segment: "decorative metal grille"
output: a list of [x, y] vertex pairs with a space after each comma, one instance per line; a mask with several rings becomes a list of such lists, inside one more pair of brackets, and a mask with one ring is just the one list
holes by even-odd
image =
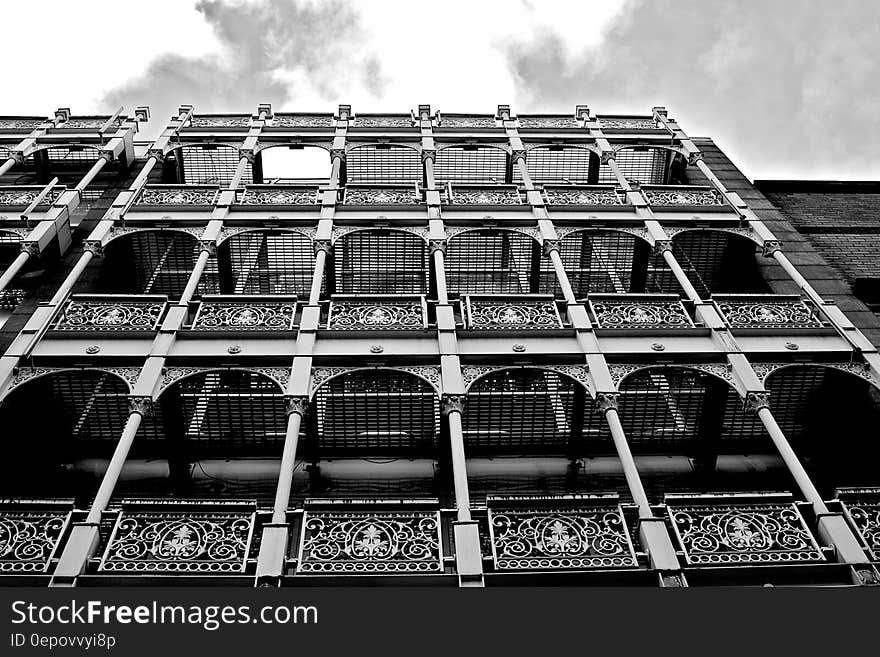
[[455, 185], [451, 187], [449, 196], [451, 203], [463, 205], [522, 205], [522, 199], [517, 186], [507, 186], [501, 185], [489, 187]]
[[136, 200], [135, 205], [215, 205], [220, 190], [215, 186], [150, 186], [144, 188]]
[[238, 127], [247, 127], [250, 123], [250, 117], [246, 115], [206, 115], [204, 116], [194, 116], [191, 118], [190, 127], [199, 128], [215, 128]]
[[[4, 186], [0, 188], [0, 205], [19, 206], [27, 206], [34, 201], [44, 188], [43, 186]], [[41, 202], [40, 205], [50, 205], [57, 201], [61, 194], [65, 190], [56, 188], [48, 193]]]
[[390, 186], [382, 187], [360, 187], [348, 186], [345, 190], [343, 203], [347, 205], [419, 205], [422, 201], [421, 195], [415, 186], [408, 186], [394, 187]]
[[[615, 152], [614, 159], [625, 179], [643, 184], [663, 185], [666, 181], [667, 166], [670, 151], [663, 149], [646, 147], [642, 148], [624, 148]], [[617, 184], [618, 180], [615, 174], [608, 164], [602, 164], [599, 169], [597, 182]]]
[[333, 126], [333, 118], [331, 115], [309, 114], [277, 114], [276, 112], [272, 120], [273, 127], [314, 128], [328, 128]]
[[473, 329], [487, 329], [492, 330], [515, 329], [523, 330], [561, 328], [562, 324], [556, 305], [552, 299], [523, 299], [476, 297], [468, 296], [466, 301], [467, 327]]
[[302, 538], [298, 567], [298, 572], [306, 574], [371, 574], [434, 573], [443, 572], [439, 512], [357, 512], [343, 513], [316, 511], [304, 513]]
[[814, 538], [807, 528], [799, 511], [794, 504], [768, 503], [725, 503], [721, 500], [716, 504], [677, 504], [668, 506], [669, 517], [688, 564], [695, 565], [726, 565], [783, 563], [823, 561], [824, 557]]
[[50, 127], [50, 122], [46, 119], [0, 119], [0, 130], [36, 129], [42, 127]]
[[238, 330], [257, 331], [289, 330], [293, 328], [296, 312], [296, 302], [278, 303], [255, 301], [251, 302], [227, 300], [219, 301], [202, 301], [192, 325], [192, 329], [216, 331]]
[[540, 266], [541, 258], [540, 247], [536, 240], [522, 233], [509, 230], [483, 229], [459, 233], [448, 240], [446, 266], [447, 283], [450, 294], [521, 294], [538, 291], [532, 288], [535, 265]]
[[723, 196], [713, 188], [707, 187], [650, 187], [646, 186], [641, 188], [651, 206], [723, 206], [725, 202]]
[[411, 115], [360, 115], [354, 118], [353, 127], [358, 128], [409, 128], [413, 127], [413, 121]]
[[[591, 182], [591, 170], [594, 159], [597, 166], [599, 161], [595, 154], [586, 148], [571, 146], [554, 145], [530, 147], [527, 151], [526, 165], [530, 179], [535, 184], [586, 184]], [[522, 184], [522, 174], [520, 166], [514, 166], [512, 173], [512, 182]]]
[[880, 560], [880, 487], [871, 489], [845, 489], [838, 491], [838, 496], [847, 516], [861, 538], [870, 558], [874, 560]]
[[339, 238], [335, 243], [334, 251], [336, 292], [344, 294], [364, 294], [369, 295], [392, 294], [423, 294], [427, 292], [428, 282], [428, 250], [424, 240], [418, 236], [401, 230], [373, 229], [351, 232]]
[[337, 330], [417, 330], [427, 327], [427, 322], [423, 297], [371, 299], [367, 298], [349, 299], [342, 297], [333, 297], [329, 311], [327, 328]]
[[243, 510], [235, 511], [207, 511], [199, 509], [188, 511], [155, 510], [150, 511], [127, 507], [119, 515], [101, 562], [100, 571], [128, 573], [198, 573], [223, 574], [244, 572], [255, 523], [254, 513]]
[[[97, 129], [102, 127], [108, 120], [111, 116], [103, 117], [71, 117], [58, 126], [59, 128], [66, 129]], [[122, 122], [122, 118], [117, 118], [114, 123], [118, 126]], [[112, 123], [110, 127], [114, 127]]]
[[518, 118], [518, 124], [520, 129], [572, 129], [580, 127], [578, 120], [573, 117], [561, 116], [526, 116], [520, 115]]
[[814, 307], [809, 306], [799, 298], [774, 297], [743, 298], [714, 296], [715, 303], [727, 323], [734, 328], [800, 328], [821, 327], [825, 324], [817, 315]]
[[601, 299], [592, 297], [589, 304], [596, 321], [597, 327], [625, 329], [635, 328], [648, 329], [689, 328], [695, 326], [680, 300], [655, 300], [640, 298]]
[[438, 127], [445, 128], [474, 128], [478, 129], [493, 128], [497, 127], [495, 119], [490, 116], [468, 115], [456, 115], [444, 114], [440, 116]]
[[65, 307], [53, 330], [66, 331], [146, 331], [155, 330], [166, 305], [165, 301], [148, 302], [101, 300], [87, 300], [73, 299]]
[[640, 130], [657, 130], [657, 123], [652, 118], [644, 117], [624, 117], [598, 117], [600, 127], [604, 130], [623, 130], [627, 131]]
[[236, 202], [240, 205], [319, 205], [319, 188], [315, 186], [280, 186], [276, 185], [260, 186], [249, 186], [239, 196]]
[[438, 185], [444, 185], [449, 182], [471, 184], [499, 184], [508, 182], [508, 156], [505, 148], [490, 146], [467, 145], [461, 146], [438, 146], [435, 162], [435, 180]]
[[385, 185], [407, 186], [411, 189], [418, 183], [423, 181], [423, 164], [419, 150], [413, 144], [389, 143], [380, 144], [356, 144], [347, 152], [345, 169], [347, 186], [351, 187], [356, 184], [362, 184], [366, 186]]
[[610, 205], [620, 205], [624, 202], [613, 187], [589, 186], [545, 186], [543, 188], [546, 201], [551, 205], [605, 206]]
[[560, 508], [489, 508], [490, 531], [495, 567], [499, 570], [570, 570], [631, 567], [637, 566], [636, 557], [622, 511], [619, 507], [608, 506], [582, 509]]
[[58, 546], [59, 540], [64, 533], [70, 517], [69, 511], [60, 509], [16, 508], [0, 509], [0, 573], [46, 572]]

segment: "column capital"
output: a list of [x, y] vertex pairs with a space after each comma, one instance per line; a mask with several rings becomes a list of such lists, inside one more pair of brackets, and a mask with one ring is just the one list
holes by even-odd
[[104, 159], [108, 164], [112, 164], [115, 159], [113, 152], [109, 150], [102, 150], [98, 151], [100, 159]]
[[165, 158], [165, 153], [164, 149], [160, 147], [150, 147], [147, 152], [148, 158], [154, 158], [160, 162]]
[[518, 160], [523, 160], [525, 163], [527, 156], [527, 151], [524, 149], [513, 149], [511, 152], [511, 159], [514, 164]]
[[322, 251], [329, 255], [332, 253], [332, 244], [331, 240], [327, 239], [314, 239], [313, 242], [313, 247], [315, 255]]
[[599, 392], [601, 393], [597, 393], [595, 401], [596, 411], [604, 415], [611, 410], [619, 411], [619, 393]]
[[774, 253], [781, 250], [781, 242], [778, 240], [764, 240], [762, 247], [762, 252], [763, 256], [768, 257], [772, 257]]
[[763, 391], [759, 392], [748, 392], [743, 401], [743, 406], [745, 411], [750, 414], [756, 415], [762, 408], [769, 408], [769, 393]]
[[331, 148], [330, 153], [332, 159], [339, 159], [345, 163], [346, 157], [346, 152], [344, 148]]
[[38, 242], [34, 241], [22, 241], [20, 245], [20, 249], [22, 253], [25, 253], [32, 257], [38, 256], [41, 252], [40, 247]]
[[253, 148], [239, 148], [238, 151], [239, 158], [245, 158], [249, 163], [253, 164], [255, 157], [255, 152]]
[[432, 255], [437, 251], [442, 252], [445, 256], [447, 247], [447, 239], [431, 239], [429, 242], [429, 248]]
[[216, 240], [199, 240], [200, 250], [208, 253], [212, 257], [216, 255], [217, 249], [217, 244]]
[[423, 162], [430, 160], [435, 163], [436, 157], [436, 149], [423, 149], [421, 152], [421, 157]]
[[545, 239], [542, 246], [543, 252], [544, 257], [550, 256], [553, 251], [560, 251], [559, 243], [559, 239]]
[[661, 255], [668, 251], [672, 251], [672, 239], [664, 239], [662, 240], [656, 240], [653, 245], [653, 255]]
[[94, 257], [103, 257], [104, 253], [103, 243], [99, 240], [84, 240], [83, 245], [83, 251], [86, 252], [92, 253]]
[[303, 417], [306, 413], [309, 405], [309, 398], [305, 396], [285, 396], [285, 410], [287, 415], [297, 414]]
[[460, 394], [450, 394], [446, 395], [443, 395], [441, 405], [442, 413], [447, 416], [453, 412], [463, 413], [465, 404], [465, 396]]
[[134, 395], [130, 395], [128, 398], [128, 405], [129, 413], [138, 413], [143, 416], [147, 416], [152, 412], [153, 402], [152, 398], [148, 396]]

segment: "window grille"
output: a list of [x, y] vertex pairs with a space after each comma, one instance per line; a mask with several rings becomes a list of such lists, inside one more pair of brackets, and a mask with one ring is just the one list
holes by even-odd
[[[615, 160], [622, 173], [627, 180], [636, 181], [642, 184], [664, 184], [666, 180], [667, 165], [670, 151], [663, 149], [647, 148], [642, 150], [630, 149], [619, 150], [615, 155]], [[599, 169], [598, 178], [598, 184], [609, 183], [616, 184], [618, 181], [612, 169], [606, 164], [602, 164]]]
[[[530, 149], [527, 154], [527, 168], [531, 179], [534, 184], [590, 184], [590, 160], [591, 152], [585, 149], [570, 147], [559, 147], [550, 145]], [[514, 167], [513, 174], [513, 183], [522, 184], [522, 178], [519, 167]]]
[[360, 146], [348, 151], [346, 158], [346, 181], [350, 183], [371, 184], [407, 184], [422, 183], [423, 177], [421, 155], [417, 150], [402, 146], [380, 144]]
[[[166, 161], [171, 160], [171, 168], [176, 170], [176, 179], [164, 181], [185, 184], [216, 184], [222, 186], [227, 186], [231, 183], [233, 176], [241, 158], [238, 149], [230, 146], [216, 145], [204, 145], [202, 146], [184, 146], [168, 154]], [[253, 172], [251, 163], [247, 163], [241, 183], [245, 184], [254, 183]]]
[[225, 294], [278, 294], [308, 296], [314, 269], [314, 259], [311, 240], [302, 234], [288, 231], [252, 231], [232, 236], [221, 244], [218, 251], [218, 270], [221, 292]]
[[338, 239], [334, 246], [336, 294], [426, 294], [428, 283], [427, 250], [425, 243], [419, 236], [404, 231], [377, 229], [350, 232]]
[[436, 156], [435, 169], [435, 180], [440, 186], [449, 183], [479, 183], [500, 184], [509, 182], [507, 175], [508, 171], [508, 156], [504, 150], [488, 146], [466, 145], [438, 149]]
[[541, 257], [540, 246], [537, 241], [526, 235], [515, 231], [486, 229], [463, 232], [449, 239], [447, 248], [446, 269], [448, 291], [451, 295], [528, 293], [536, 291], [532, 289], [532, 276], [540, 266], [539, 261]]

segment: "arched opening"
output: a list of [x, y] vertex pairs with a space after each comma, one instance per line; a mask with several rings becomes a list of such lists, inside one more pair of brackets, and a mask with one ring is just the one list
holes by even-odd
[[314, 257], [311, 240], [301, 233], [279, 230], [259, 230], [244, 232], [231, 236], [219, 245], [217, 259], [217, 265], [220, 293], [225, 294], [262, 294], [297, 295], [304, 299], [308, 297], [314, 270]]
[[[771, 289], [762, 276], [757, 258], [760, 247], [754, 242], [746, 237], [729, 232], [712, 230], [688, 230], [677, 233], [672, 240], [673, 254], [700, 295], [705, 298], [713, 294], [730, 294], [734, 293], [753, 294], [771, 293]], [[672, 285], [670, 270], [660, 278], [664, 285]]]
[[445, 264], [448, 291], [450, 295], [481, 294], [517, 294], [538, 292], [542, 256], [539, 242], [526, 234], [510, 230], [482, 229], [459, 233], [448, 240]]
[[[217, 144], [194, 144], [177, 147], [165, 155], [162, 171], [162, 182], [166, 184], [182, 184], [215, 185], [226, 187], [230, 184], [241, 157], [238, 148], [229, 145]], [[246, 184], [255, 182], [253, 166], [247, 162], [241, 183]]]
[[428, 290], [428, 280], [427, 247], [424, 240], [417, 235], [405, 231], [388, 229], [356, 230], [342, 236], [334, 243], [335, 285], [332, 289], [338, 294], [364, 294], [369, 295], [392, 294], [426, 294]]
[[277, 185], [294, 184], [312, 184], [325, 185], [329, 183], [332, 166], [330, 155], [326, 149], [320, 147], [301, 144], [281, 144], [265, 147], [258, 152], [255, 163], [255, 172], [261, 173], [260, 179], [253, 182]]

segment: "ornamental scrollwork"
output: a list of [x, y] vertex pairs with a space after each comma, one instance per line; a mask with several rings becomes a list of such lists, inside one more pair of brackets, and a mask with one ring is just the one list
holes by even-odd
[[623, 202], [619, 194], [613, 189], [564, 187], [550, 186], [545, 185], [543, 189], [545, 199], [549, 205], [601, 206], [621, 205]]
[[444, 415], [448, 415], [453, 412], [456, 412], [460, 414], [464, 414], [466, 399], [465, 395], [443, 395], [441, 403], [441, 410]]
[[452, 185], [451, 203], [462, 205], [522, 205], [522, 199], [519, 190], [514, 187], [465, 187]]
[[710, 188], [694, 188], [684, 187], [675, 189], [671, 188], [655, 188], [644, 186], [642, 189], [650, 205], [657, 206], [719, 206], [725, 203], [723, 196], [714, 189]]
[[272, 127], [311, 128], [329, 128], [333, 127], [333, 118], [329, 115], [289, 114], [275, 114], [272, 121]]
[[162, 302], [153, 303], [137, 302], [106, 302], [71, 300], [64, 309], [53, 330], [62, 331], [134, 331], [155, 330], [166, 304]]
[[723, 300], [717, 299], [716, 303], [722, 315], [731, 328], [799, 328], [822, 327], [823, 323], [812, 308], [801, 300], [769, 299], [765, 301], [751, 301]]
[[437, 127], [448, 128], [474, 128], [479, 129], [492, 128], [496, 128], [496, 122], [493, 117], [467, 116], [454, 116], [440, 115], [440, 120]]
[[417, 205], [422, 202], [422, 198], [415, 186], [403, 186], [399, 187], [378, 187], [374, 188], [358, 187], [347, 187], [344, 192], [343, 203], [347, 205]]
[[851, 523], [858, 533], [866, 550], [872, 560], [880, 560], [880, 490], [869, 490], [872, 495], [862, 497], [857, 494], [841, 496], [841, 503]]
[[238, 127], [249, 127], [251, 118], [245, 115], [240, 116], [192, 116], [190, 123], [190, 127], [197, 128], [215, 128]]
[[189, 186], [185, 187], [170, 187], [148, 186], [143, 189], [136, 199], [135, 205], [215, 205], [220, 190], [216, 187]]
[[128, 396], [128, 405], [129, 413], [138, 413], [145, 417], [151, 414], [153, 406], [153, 401], [151, 397], [145, 396]]
[[491, 373], [504, 369], [503, 367], [489, 366], [465, 365], [461, 365], [461, 373], [465, 389], [469, 389], [473, 382], [482, 377]]
[[168, 573], [244, 573], [254, 525], [253, 513], [176, 513], [123, 511], [118, 518], [99, 568], [101, 572]]
[[97, 258], [103, 257], [104, 253], [103, 244], [100, 240], [84, 240], [83, 245], [83, 251], [90, 253]]
[[46, 572], [69, 520], [69, 513], [60, 511], [16, 510], [0, 510], [0, 573]]
[[248, 186], [236, 202], [240, 205], [319, 205], [319, 192], [318, 187], [284, 187], [272, 188]]
[[759, 504], [677, 505], [668, 507], [669, 517], [687, 562], [693, 565], [728, 565], [786, 563], [823, 561], [824, 557], [797, 508], [792, 504]]
[[304, 417], [307, 412], [309, 405], [309, 401], [308, 397], [298, 396], [285, 396], [285, 411], [287, 415], [297, 414]]
[[410, 302], [395, 301], [371, 303], [367, 300], [361, 301], [340, 301], [334, 300], [331, 305], [328, 320], [328, 328], [335, 330], [416, 330], [424, 328], [426, 324], [423, 307], [421, 300], [414, 300]]
[[595, 404], [596, 412], [603, 415], [612, 410], [619, 411], [619, 395], [616, 393], [609, 393], [603, 392], [596, 395]]
[[777, 252], [782, 250], [781, 242], [777, 240], [764, 240], [762, 247], [762, 255], [765, 257], [771, 257]]
[[40, 255], [41, 251], [39, 242], [35, 241], [24, 240], [20, 244], [20, 251], [27, 254], [31, 257], [35, 257]]
[[374, 574], [437, 573], [443, 570], [439, 512], [336, 513], [326, 512], [306, 512], [303, 521], [303, 538], [298, 561], [298, 572], [304, 574]]
[[601, 117], [598, 119], [600, 127], [604, 130], [657, 130], [657, 123], [651, 118], [629, 117]]
[[562, 326], [554, 301], [508, 301], [477, 299], [469, 297], [467, 302], [468, 316], [468, 328], [483, 330], [520, 329], [524, 330], [560, 328]]
[[[96, 117], [92, 118], [88, 117], [82, 117], [80, 118], [72, 117], [65, 121], [58, 127], [69, 129], [73, 128], [80, 129], [97, 129], [102, 127], [110, 117]], [[117, 125], [121, 124], [121, 119], [117, 119], [116, 122]]]
[[[0, 188], [0, 205], [17, 206], [29, 206], [43, 191], [43, 187], [23, 187], [5, 186]], [[54, 189], [49, 191], [43, 199], [39, 203], [38, 207], [52, 205], [60, 198], [62, 192]]]
[[0, 119], [0, 131], [5, 130], [35, 129], [51, 126], [50, 122], [45, 119]]
[[590, 305], [599, 328], [633, 329], [639, 328], [648, 329], [693, 328], [693, 323], [680, 301], [622, 301], [591, 301]]
[[489, 522], [495, 567], [499, 570], [571, 570], [634, 567], [638, 564], [623, 514], [619, 507], [582, 509], [489, 509]]
[[413, 127], [413, 121], [411, 116], [407, 115], [391, 115], [387, 116], [356, 116], [353, 123], [353, 127], [360, 128], [409, 128]]
[[220, 331], [238, 330], [255, 331], [291, 330], [294, 326], [296, 311], [296, 303], [251, 303], [227, 301], [218, 302], [202, 301], [199, 306], [198, 313], [192, 325], [193, 330]]
[[579, 127], [577, 119], [570, 117], [528, 117], [520, 116], [518, 119], [519, 128], [524, 129], [574, 129]]
[[765, 392], [748, 392], [745, 397], [743, 404], [746, 412], [753, 415], [757, 415], [760, 410], [765, 408], [769, 408], [769, 393]]

